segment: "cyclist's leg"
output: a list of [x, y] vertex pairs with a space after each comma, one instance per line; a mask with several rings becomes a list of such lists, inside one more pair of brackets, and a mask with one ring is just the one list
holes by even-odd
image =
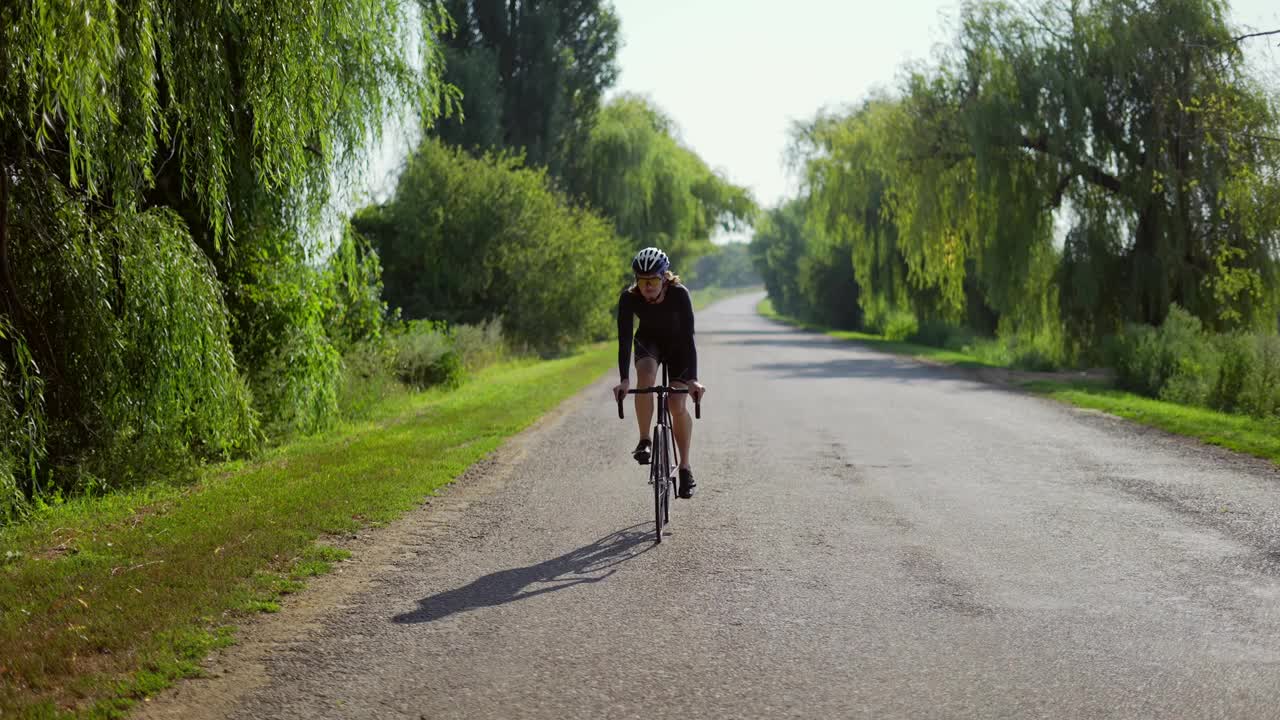
[[[690, 469], [693, 417], [689, 410], [689, 402], [687, 394], [670, 394], [668, 401], [676, 444], [679, 454], [679, 468]], [[670, 354], [669, 363], [671, 386], [675, 388], [687, 388], [688, 370], [688, 362], [683, 353], [672, 352]]]
[[[690, 498], [694, 496], [696, 484], [690, 462], [691, 454], [693, 418], [689, 411], [687, 394], [671, 394], [669, 406], [672, 419], [672, 429], [679, 455], [678, 473], [679, 477], [678, 494], [679, 498]], [[671, 385], [678, 388], [687, 387], [687, 383], [681, 380], [672, 380]]]
[[[648, 352], [637, 338], [635, 362], [637, 378], [635, 388], [645, 388], [654, 386], [658, 365], [657, 360], [652, 353]], [[636, 394], [635, 399], [635, 406], [640, 438], [645, 439], [650, 436], [654, 412], [654, 396], [650, 394]]]
[[[676, 446], [679, 452], [679, 468], [690, 468], [690, 453], [691, 447], [693, 418], [688, 409], [687, 394], [671, 394], [668, 399]], [[673, 388], [687, 388], [686, 383], [674, 379], [671, 383]]]

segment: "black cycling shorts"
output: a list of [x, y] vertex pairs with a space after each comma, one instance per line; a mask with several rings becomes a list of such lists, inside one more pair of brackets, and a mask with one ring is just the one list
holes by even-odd
[[638, 362], [641, 358], [652, 358], [667, 366], [668, 376], [669, 381], [687, 382], [691, 380], [690, 376], [690, 355], [686, 343], [666, 341], [638, 333], [633, 340], [634, 359]]

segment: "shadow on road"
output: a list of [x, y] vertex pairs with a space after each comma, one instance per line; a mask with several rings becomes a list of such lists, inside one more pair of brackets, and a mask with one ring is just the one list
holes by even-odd
[[783, 377], [796, 378], [869, 378], [898, 380], [904, 382], [934, 380], [953, 380], [958, 375], [950, 369], [927, 366], [905, 359], [874, 356], [870, 357], [841, 358], [817, 362], [779, 362], [754, 364], [751, 369], [766, 371]]
[[789, 348], [818, 348], [829, 349], [842, 347], [852, 349], [861, 349], [874, 350], [871, 346], [860, 345], [826, 336], [818, 336], [800, 333], [778, 333], [781, 337], [761, 337], [723, 341], [723, 344], [755, 347], [764, 346], [775, 346]]
[[500, 605], [582, 584], [600, 582], [616, 572], [616, 566], [652, 549], [652, 524], [645, 523], [620, 530], [561, 556], [530, 566], [499, 571], [480, 578], [462, 587], [442, 592], [420, 600], [419, 609], [393, 617], [393, 622], [400, 624], [432, 622], [453, 614], [478, 608]]
[[752, 364], [751, 370], [765, 372], [779, 378], [813, 379], [873, 379], [904, 384], [914, 384], [940, 382], [953, 383], [954, 391], [968, 393], [992, 393], [1022, 395], [1027, 393], [1014, 382], [984, 377], [986, 373], [1000, 373], [1001, 369], [960, 366], [929, 365], [911, 359], [878, 354], [858, 357], [845, 357], [818, 362], [777, 362]]
[[808, 334], [800, 330], [791, 328], [785, 328], [783, 329], [755, 329], [699, 330], [697, 333], [698, 337], [737, 336], [785, 336], [802, 337]]

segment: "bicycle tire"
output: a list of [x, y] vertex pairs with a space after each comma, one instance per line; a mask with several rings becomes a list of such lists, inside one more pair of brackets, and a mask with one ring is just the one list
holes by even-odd
[[655, 521], [655, 543], [661, 543], [664, 523], [664, 516], [663, 499], [667, 482], [665, 475], [663, 447], [665, 440], [662, 431], [662, 426], [658, 425], [655, 429], [651, 460], [651, 470], [653, 481]]
[[667, 470], [667, 477], [666, 488], [662, 494], [662, 513], [664, 524], [671, 524], [671, 496], [676, 490], [676, 469], [675, 448], [671, 428], [667, 428], [667, 441], [664, 445], [667, 451], [666, 459], [663, 463]]

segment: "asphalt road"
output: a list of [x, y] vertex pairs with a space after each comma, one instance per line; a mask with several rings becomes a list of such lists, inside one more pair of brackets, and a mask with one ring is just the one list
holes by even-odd
[[651, 499], [642, 469], [628, 457], [637, 435], [631, 412], [620, 422], [604, 377], [430, 507], [369, 538], [342, 578], [297, 618], [287, 611], [206, 681], [189, 682], [143, 711], [146, 717], [321, 718], [687, 718], [1280, 718], [1280, 474], [1273, 466], [1119, 421], [770, 323], [753, 314], [756, 297], [734, 298], [699, 314], [699, 358], [708, 392], [694, 436], [698, 497], [675, 503], [667, 542], [651, 544]]

